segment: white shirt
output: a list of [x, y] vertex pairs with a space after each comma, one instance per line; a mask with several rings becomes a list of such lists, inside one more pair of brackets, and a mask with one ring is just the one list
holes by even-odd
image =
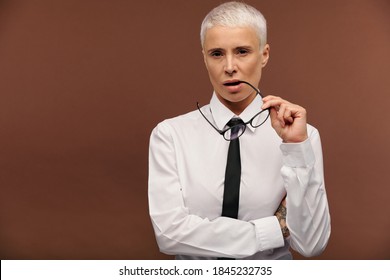
[[[175, 254], [177, 259], [197, 259], [221, 257], [252, 259], [281, 259], [291, 258], [290, 246], [304, 256], [311, 256], [320, 254], [326, 246], [330, 235], [330, 219], [324, 182], [322, 150], [319, 133], [314, 127], [308, 125], [308, 139], [301, 143], [288, 144], [283, 143], [272, 127], [269, 118], [262, 126], [255, 128], [248, 125], [246, 131], [240, 138], [240, 149], [242, 170], [238, 219], [221, 217], [225, 170], [229, 143], [218, 134], [202, 116], [198, 110], [163, 121], [152, 132], [150, 140], [149, 163], [149, 210], [158, 245], [162, 253]], [[222, 130], [234, 114], [220, 102], [214, 92], [210, 104], [200, 109], [217, 128]], [[287, 223], [290, 233], [290, 238], [283, 238], [279, 223], [274, 214], [287, 192]], [[254, 100], [239, 116], [245, 123], [261, 110], [262, 100], [258, 95]]]

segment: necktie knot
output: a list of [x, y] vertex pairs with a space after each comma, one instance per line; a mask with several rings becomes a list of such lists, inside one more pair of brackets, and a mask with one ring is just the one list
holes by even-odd
[[234, 140], [238, 138], [243, 133], [245, 129], [245, 125], [243, 121], [239, 118], [232, 118], [227, 124], [227, 125], [230, 129], [231, 127], [230, 136], [228, 131], [229, 138]]
[[243, 119], [237, 118], [232, 118], [227, 124], [227, 126], [232, 127], [240, 124], [244, 124], [245, 123], [241, 120]]

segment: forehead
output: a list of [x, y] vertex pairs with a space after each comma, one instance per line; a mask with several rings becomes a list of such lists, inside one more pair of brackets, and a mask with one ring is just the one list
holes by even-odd
[[217, 48], [234, 48], [240, 46], [251, 46], [255, 47], [259, 45], [259, 38], [253, 27], [232, 27], [218, 26], [214, 26], [206, 31], [204, 43], [204, 49]]

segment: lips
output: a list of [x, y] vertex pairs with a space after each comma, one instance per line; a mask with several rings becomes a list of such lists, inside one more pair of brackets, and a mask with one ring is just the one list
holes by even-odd
[[240, 92], [242, 88], [241, 81], [236, 79], [234, 80], [228, 80], [223, 82], [223, 85], [228, 92], [233, 94], [238, 93]]
[[242, 82], [239, 80], [229, 80], [227, 81], [226, 81], [222, 84], [225, 86], [237, 86]]

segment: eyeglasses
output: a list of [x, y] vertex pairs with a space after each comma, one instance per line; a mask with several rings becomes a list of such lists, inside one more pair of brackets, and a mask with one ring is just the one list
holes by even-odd
[[[200, 106], [198, 102], [197, 103], [197, 107], [199, 111], [201, 114], [210, 125], [221, 135], [222, 135], [225, 140], [230, 141], [231, 141], [240, 137], [245, 131], [248, 124], [249, 124], [254, 128], [256, 128], [260, 126], [265, 123], [269, 116], [269, 108], [262, 110], [255, 115], [247, 122], [242, 122], [222, 130], [219, 129], [212, 124], [203, 113], [200, 108]], [[258, 94], [262, 97], [261, 93], [253, 86], [249, 83], [244, 81], [240, 81], [237, 83], [244, 83], [248, 85], [253, 89], [255, 90], [257, 95]]]

